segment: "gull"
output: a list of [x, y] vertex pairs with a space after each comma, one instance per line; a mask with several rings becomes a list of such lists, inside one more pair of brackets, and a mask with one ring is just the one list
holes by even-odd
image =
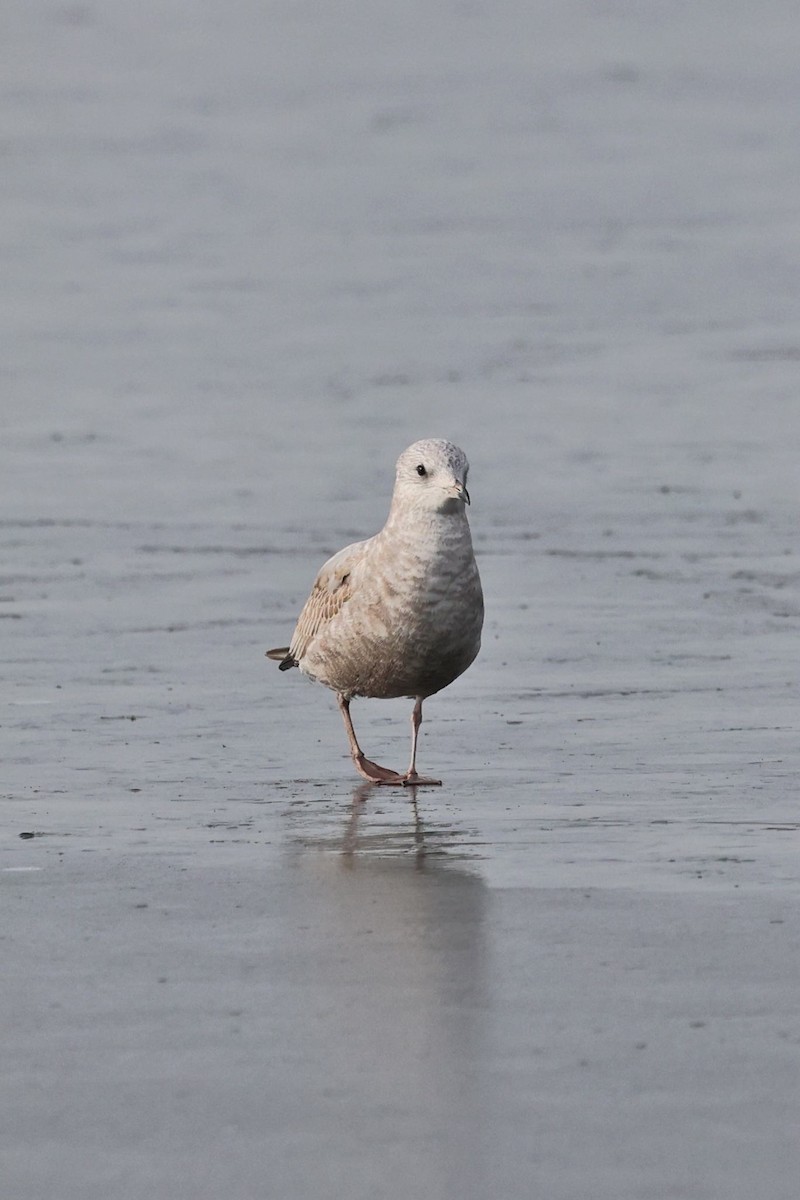
[[[449, 685], [469, 667], [479, 652], [484, 609], [481, 585], [466, 514], [468, 461], [462, 449], [443, 439], [423, 439], [408, 447], [397, 460], [395, 484], [389, 514], [383, 529], [374, 536], [341, 549], [322, 566], [296, 624], [289, 646], [266, 651], [283, 672], [293, 667], [336, 692], [354, 765], [361, 776], [378, 785], [440, 785], [441, 781], [420, 776], [415, 767], [423, 701]], [[352, 698], [413, 698], [411, 758], [408, 770], [400, 774], [367, 759], [358, 743], [349, 710]]]

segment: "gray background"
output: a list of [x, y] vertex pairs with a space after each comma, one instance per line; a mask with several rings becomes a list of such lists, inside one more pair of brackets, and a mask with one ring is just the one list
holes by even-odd
[[[15, 1200], [243, 1200], [265, 1198], [643, 1200], [795, 1200], [800, 1169], [800, 998], [797, 743], [800, 163], [800, 21], [795, 0], [577, 3], [350, 0], [44, 4], [6, 0], [1, 18], [0, 213], [0, 554], [3, 1037], [0, 1100], [3, 1194]], [[446, 784], [418, 794], [358, 789], [332, 696], [263, 660], [265, 647], [284, 643], [318, 565], [333, 550], [383, 524], [397, 453], [420, 436], [449, 436], [471, 457], [472, 524], [488, 601], [484, 651], [470, 672], [426, 706], [419, 766]], [[408, 703], [358, 702], [355, 719], [367, 753], [398, 768], [408, 758]]]

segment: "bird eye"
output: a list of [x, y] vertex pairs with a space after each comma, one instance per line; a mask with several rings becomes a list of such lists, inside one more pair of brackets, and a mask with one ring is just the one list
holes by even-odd
[[427, 474], [427, 470], [423, 464], [419, 464], [416, 468], [417, 474], [421, 477], [425, 477]]

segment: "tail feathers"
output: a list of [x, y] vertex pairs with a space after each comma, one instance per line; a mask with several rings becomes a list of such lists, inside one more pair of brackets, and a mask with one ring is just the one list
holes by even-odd
[[287, 670], [298, 665], [297, 660], [291, 655], [289, 647], [271, 649], [266, 652], [266, 656], [270, 659], [279, 662], [279, 669], [283, 671]]

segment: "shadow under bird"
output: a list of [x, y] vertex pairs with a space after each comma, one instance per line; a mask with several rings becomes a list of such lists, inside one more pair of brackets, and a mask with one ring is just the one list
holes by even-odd
[[[479, 651], [484, 608], [481, 585], [466, 514], [468, 461], [462, 450], [444, 439], [425, 439], [412, 444], [398, 459], [390, 511], [384, 528], [372, 538], [351, 544], [332, 556], [321, 568], [297, 623], [289, 646], [267, 651], [267, 657], [279, 661], [282, 672], [293, 667], [335, 691], [347, 733], [351, 756], [360, 775], [374, 784], [405, 785], [438, 785], [442, 781], [419, 776], [415, 767], [423, 700], [449, 685], [470, 666]], [[356, 697], [414, 699], [410, 766], [404, 774], [383, 767], [366, 758], [359, 745], [350, 714], [350, 700]]]

